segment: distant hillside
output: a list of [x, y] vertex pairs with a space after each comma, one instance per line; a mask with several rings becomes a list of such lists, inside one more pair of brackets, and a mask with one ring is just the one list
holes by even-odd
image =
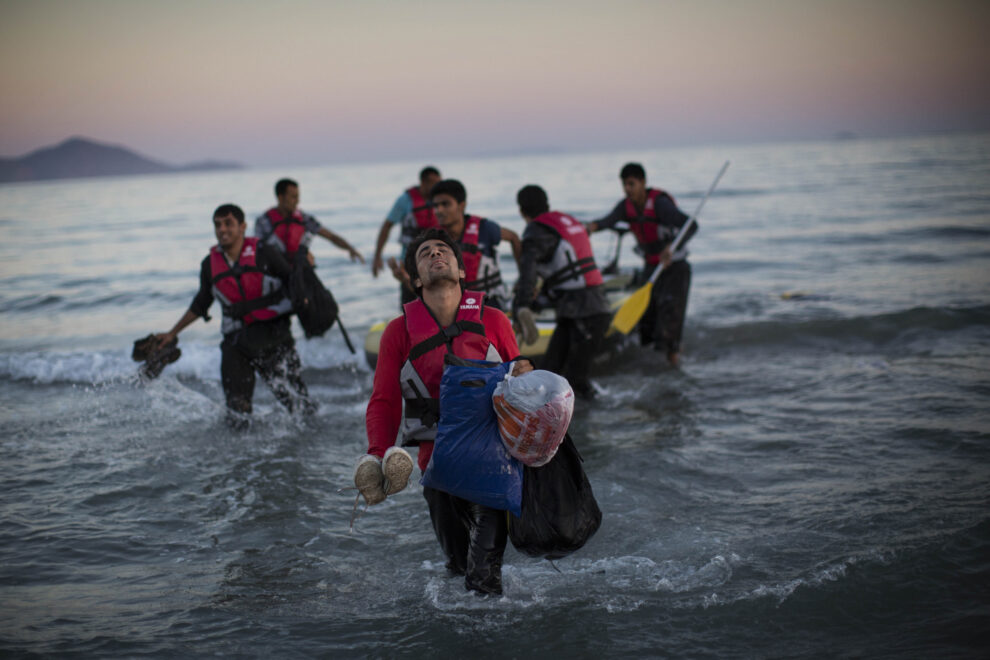
[[0, 158], [0, 182], [43, 180], [90, 177], [168, 173], [173, 172], [242, 169], [240, 164], [215, 161], [205, 161], [179, 166], [175, 166], [146, 158], [123, 147], [97, 143], [80, 137], [73, 137], [55, 146], [40, 149], [19, 158]]

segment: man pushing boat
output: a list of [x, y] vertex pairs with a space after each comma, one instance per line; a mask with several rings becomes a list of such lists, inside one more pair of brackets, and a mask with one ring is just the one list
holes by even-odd
[[645, 169], [639, 163], [628, 163], [619, 171], [625, 196], [606, 217], [586, 224], [589, 234], [604, 229], [618, 230], [626, 226], [634, 235], [644, 260], [644, 267], [637, 282], [643, 284], [659, 264], [664, 264], [657, 285], [653, 288], [648, 307], [639, 323], [640, 340], [643, 345], [653, 344], [656, 350], [665, 353], [670, 364], [675, 367], [679, 365], [681, 342], [691, 278], [691, 268], [686, 259], [688, 253], [682, 246], [698, 231], [696, 222], [689, 229], [676, 253], [671, 253], [670, 245], [690, 217], [678, 208], [672, 196], [660, 189], [647, 187]]
[[594, 259], [589, 238], [582, 224], [572, 216], [550, 210], [546, 192], [538, 185], [527, 185], [518, 191], [517, 198], [520, 215], [528, 222], [522, 237], [522, 257], [513, 305], [513, 316], [526, 344], [533, 344], [539, 338], [532, 311], [537, 304], [536, 288], [538, 275], [543, 281], [542, 292], [556, 310], [556, 325], [539, 367], [566, 377], [577, 396], [587, 399], [594, 398], [594, 390], [588, 376], [592, 360], [599, 351], [611, 318], [610, 309], [602, 288], [603, 279]]

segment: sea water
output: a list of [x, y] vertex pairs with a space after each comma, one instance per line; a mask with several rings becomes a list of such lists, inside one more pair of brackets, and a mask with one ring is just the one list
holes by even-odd
[[[217, 321], [193, 324], [181, 335], [182, 358], [147, 386], [138, 383], [129, 353], [134, 339], [168, 329], [185, 312], [198, 285], [199, 264], [213, 240], [210, 215], [219, 203], [238, 202], [252, 218], [273, 204], [272, 184], [284, 175], [300, 181], [303, 207], [370, 257], [382, 219], [396, 196], [415, 181], [420, 161], [0, 185], [0, 651], [9, 656], [482, 657], [985, 657], [990, 636], [990, 134], [903, 138], [445, 160], [434, 163], [468, 187], [468, 210], [522, 233], [514, 192], [528, 182], [544, 186], [554, 207], [587, 221], [604, 215], [621, 197], [618, 169], [630, 159], [644, 163], [651, 184], [667, 189], [686, 212], [693, 211], [724, 159], [733, 163], [699, 220], [701, 229], [690, 245], [693, 274], [681, 370], [630, 339], [594, 364], [598, 400], [578, 404], [571, 429], [604, 515], [600, 530], [584, 549], [553, 564], [506, 550], [503, 598], [478, 598], [447, 575], [418, 484], [353, 519], [352, 467], [366, 447], [363, 416], [373, 380], [360, 348], [368, 327], [398, 313], [397, 284], [317, 238], [318, 272], [334, 293], [357, 354], [349, 353], [338, 329], [308, 342], [296, 331], [305, 377], [321, 411], [309, 421], [287, 414], [259, 383], [251, 430], [237, 434], [224, 426]], [[592, 240], [600, 262], [620, 247], [623, 265], [636, 266], [632, 242], [601, 233]], [[503, 246], [505, 278], [514, 283], [516, 268]], [[386, 254], [398, 253], [394, 230]]]

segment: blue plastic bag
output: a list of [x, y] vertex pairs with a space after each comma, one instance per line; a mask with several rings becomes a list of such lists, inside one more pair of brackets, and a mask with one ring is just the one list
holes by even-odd
[[511, 367], [511, 363], [505, 364], [473, 360], [464, 360], [448, 354], [440, 388], [439, 402], [440, 416], [433, 453], [420, 483], [472, 502], [496, 509], [509, 511], [518, 517], [521, 513], [523, 470], [520, 462], [508, 454], [501, 440], [492, 401], [493, 391]]

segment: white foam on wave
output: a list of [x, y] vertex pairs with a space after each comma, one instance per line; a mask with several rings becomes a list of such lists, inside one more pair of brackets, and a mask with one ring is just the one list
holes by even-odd
[[0, 376], [15, 380], [25, 380], [40, 384], [49, 384], [57, 382], [67, 382], [89, 384], [96, 384], [133, 377], [136, 373], [135, 363], [122, 351], [112, 352], [86, 351], [84, 352], [33, 352], [0, 355]]
[[668, 595], [688, 594], [689, 605], [703, 605], [711, 589], [721, 588], [731, 580], [734, 567], [742, 561], [736, 554], [712, 556], [699, 562], [687, 560], [670, 560], [658, 561], [642, 556], [624, 556], [592, 559], [568, 558], [554, 562], [524, 560], [503, 564], [504, 595], [499, 598], [480, 598], [465, 591], [462, 578], [449, 577], [442, 564], [424, 563], [423, 570], [437, 574], [428, 577], [425, 586], [425, 598], [439, 612], [454, 614], [493, 610], [498, 611], [526, 610], [551, 603], [559, 606], [569, 602], [614, 613], [635, 611]]
[[371, 371], [366, 363], [363, 351], [363, 341], [364, 331], [360, 332], [360, 336], [351, 335], [350, 338], [356, 352], [352, 354], [347, 348], [336, 326], [325, 336], [308, 340], [296, 337], [296, 347], [304, 368], [319, 369], [323, 370], [344, 367], [354, 367], [362, 371]]
[[705, 608], [767, 598], [775, 600], [778, 605], [782, 604], [801, 587], [818, 587], [828, 583], [837, 582], [845, 578], [849, 568], [864, 560], [887, 562], [885, 552], [877, 551], [863, 556], [854, 556], [816, 567], [806, 575], [774, 584], [761, 584], [742, 593], [730, 596], [724, 596], [714, 593], [707, 596], [702, 600]]
[[[133, 361], [128, 350], [44, 351], [0, 354], [0, 377], [37, 384], [68, 383], [97, 385], [134, 379], [137, 375], [140, 364]], [[345, 367], [365, 372], [369, 371], [362, 352], [351, 354], [341, 339], [331, 340], [319, 338], [311, 340], [297, 340], [297, 348], [304, 368], [321, 370]], [[220, 381], [220, 353], [218, 341], [207, 344], [199, 343], [180, 344], [182, 355], [178, 361], [166, 366], [163, 374], [170, 376], [189, 376], [205, 382]]]

